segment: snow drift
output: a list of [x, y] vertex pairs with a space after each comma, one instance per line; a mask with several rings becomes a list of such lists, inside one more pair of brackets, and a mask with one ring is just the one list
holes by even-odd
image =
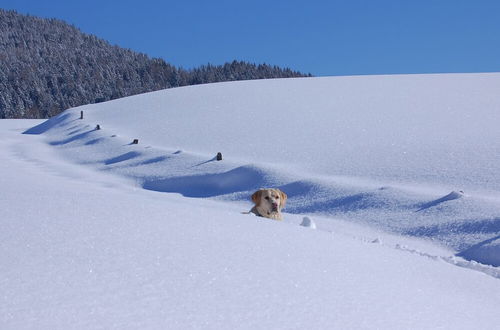
[[[500, 74], [450, 74], [446, 75], [417, 75], [283, 79], [212, 84], [165, 90], [72, 109], [26, 132], [44, 134], [50, 143], [73, 161], [132, 179], [147, 190], [180, 193], [188, 197], [208, 197], [245, 202], [252, 191], [264, 186], [277, 186], [290, 196], [286, 212], [301, 214], [319, 213], [346, 219], [395, 233], [431, 239], [461, 252], [500, 234], [500, 174], [500, 133], [498, 129], [500, 98], [496, 90], [500, 83]], [[481, 262], [498, 266], [497, 259], [482, 257]], [[221, 151], [225, 159], [218, 163], [213, 156]], [[86, 117], [79, 121], [80, 110]], [[137, 137], [139, 145], [130, 144]]]

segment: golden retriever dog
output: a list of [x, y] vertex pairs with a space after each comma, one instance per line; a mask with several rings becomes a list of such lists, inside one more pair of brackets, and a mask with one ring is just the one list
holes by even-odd
[[276, 220], [282, 220], [282, 215], [281, 211], [284, 207], [286, 203], [287, 197], [285, 193], [278, 189], [260, 189], [252, 195], [252, 200], [256, 205], [249, 211], [259, 216], [264, 217]]

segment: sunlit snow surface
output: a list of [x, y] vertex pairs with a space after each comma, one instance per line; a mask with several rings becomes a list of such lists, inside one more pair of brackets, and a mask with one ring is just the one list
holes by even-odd
[[[48, 142], [73, 162], [87, 164], [94, 168], [133, 179], [144, 188], [164, 192], [176, 192], [189, 197], [215, 197], [226, 200], [247, 201], [250, 194], [259, 187], [278, 187], [290, 195], [286, 212], [297, 214], [327, 214], [401, 234], [433, 239], [468, 256], [466, 250], [500, 236], [500, 74], [452, 74], [448, 75], [417, 75], [284, 79], [222, 83], [166, 90], [73, 109], [28, 132], [45, 134]], [[498, 258], [488, 258], [489, 251], [473, 258], [498, 267]], [[214, 159], [216, 152], [222, 152], [225, 161], [217, 163]], [[139, 139], [140, 145], [130, 145], [133, 139]], [[84, 111], [84, 120], [79, 120], [80, 111]], [[95, 131], [96, 124], [103, 130]]]
[[[4, 254], [0, 263], [1, 328], [243, 328], [247, 329], [334, 328], [493, 328], [500, 320], [499, 250], [500, 232], [500, 74], [459, 74], [285, 79], [212, 84], [166, 90], [73, 109], [37, 126], [26, 121], [2, 121], [1, 126], [1, 237]], [[283, 223], [242, 214], [251, 208], [249, 194], [261, 187], [277, 187], [289, 194]], [[300, 225], [308, 215], [316, 228]], [[215, 161], [216, 152], [223, 152], [223, 161]]]

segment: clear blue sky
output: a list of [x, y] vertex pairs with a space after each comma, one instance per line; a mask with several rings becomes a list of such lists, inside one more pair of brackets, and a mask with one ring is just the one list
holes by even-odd
[[475, 72], [500, 71], [500, 0], [385, 0], [303, 1], [191, 0], [171, 1], [149, 0], [136, 1], [74, 0], [0, 0], [0, 8], [13, 9], [21, 13], [62, 19], [80, 28], [84, 32], [94, 34], [115, 44], [148, 54], [153, 57], [160, 57], [174, 65], [189, 68], [208, 63], [219, 64], [235, 59], [259, 63], [265, 62], [319, 75], [385, 74], [398, 73]]

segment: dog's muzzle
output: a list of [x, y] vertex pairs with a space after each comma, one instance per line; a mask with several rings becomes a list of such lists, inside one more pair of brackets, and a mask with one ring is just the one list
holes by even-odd
[[272, 203], [271, 206], [271, 208], [273, 212], [277, 212], [278, 210], [278, 204], [276, 203]]

